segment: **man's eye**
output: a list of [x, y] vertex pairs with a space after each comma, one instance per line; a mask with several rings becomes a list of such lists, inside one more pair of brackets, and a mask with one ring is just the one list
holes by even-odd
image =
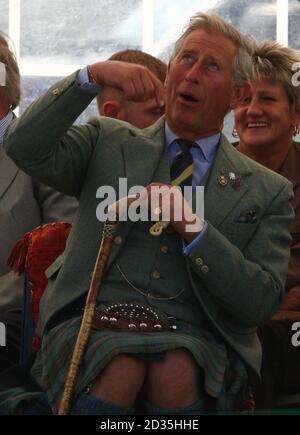
[[250, 104], [251, 100], [251, 97], [246, 97], [243, 99], [243, 103], [246, 104]]
[[264, 100], [269, 101], [276, 101], [276, 98], [271, 96], [267, 96], [267, 95], [263, 97]]
[[181, 61], [184, 63], [192, 63], [194, 60], [194, 56], [192, 54], [188, 53], [184, 54], [183, 54], [181, 58]]
[[215, 62], [207, 62], [207, 68], [212, 71], [219, 71], [220, 69], [219, 65]]

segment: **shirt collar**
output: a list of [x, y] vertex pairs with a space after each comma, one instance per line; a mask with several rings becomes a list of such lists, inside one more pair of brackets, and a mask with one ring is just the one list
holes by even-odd
[[[198, 145], [202, 152], [205, 158], [208, 162], [211, 162], [215, 156], [216, 150], [220, 141], [221, 135], [221, 133], [217, 133], [217, 134], [194, 141]], [[171, 144], [181, 138], [173, 132], [170, 128], [166, 121], [165, 128], [165, 134], [166, 142], [169, 149], [171, 145]]]
[[4, 135], [6, 131], [6, 130], [13, 119], [14, 115], [12, 111], [9, 112], [9, 113], [2, 118], [0, 118], [0, 144], [2, 143]]

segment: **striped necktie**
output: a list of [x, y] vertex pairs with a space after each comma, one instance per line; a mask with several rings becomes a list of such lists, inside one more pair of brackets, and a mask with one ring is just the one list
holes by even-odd
[[177, 139], [181, 149], [176, 155], [173, 163], [171, 166], [171, 175], [172, 185], [179, 186], [182, 188], [185, 186], [192, 186], [193, 174], [193, 156], [191, 152], [191, 148], [197, 146], [197, 144], [191, 141], [187, 141], [182, 139]]

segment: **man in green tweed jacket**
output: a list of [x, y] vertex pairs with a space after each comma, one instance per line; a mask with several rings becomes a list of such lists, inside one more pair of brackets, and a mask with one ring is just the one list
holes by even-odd
[[[169, 332], [118, 332], [93, 330], [76, 385], [71, 412], [75, 414], [133, 414], [136, 403], [148, 414], [201, 414], [205, 412], [205, 399], [212, 397], [218, 410], [235, 409], [240, 404], [226, 401], [226, 393], [240, 397], [249, 372], [260, 375], [261, 351], [256, 334], [257, 326], [272, 316], [281, 304], [289, 255], [292, 187], [288, 181], [239, 154], [221, 134], [224, 117], [243, 94], [243, 84], [250, 62], [248, 41], [232, 26], [216, 15], [199, 13], [193, 17], [188, 28], [177, 43], [169, 68], [166, 84], [166, 117], [147, 129], [139, 130], [128, 124], [105, 118], [93, 121], [84, 126], [71, 127], [72, 123], [97, 94], [100, 85], [116, 86], [123, 90], [125, 99], [162, 98], [162, 89], [153, 75], [142, 67], [114, 62], [100, 62], [78, 72], [58, 83], [32, 105], [9, 129], [4, 142], [7, 153], [21, 168], [52, 187], [80, 198], [80, 206], [66, 250], [47, 271], [49, 283], [41, 302], [39, 331], [43, 342], [30, 372], [45, 392], [54, 413], [58, 408], [67, 371], [79, 326], [81, 313], [100, 243], [103, 225], [95, 216], [99, 201], [95, 195], [100, 186], [111, 186], [118, 192], [120, 178], [127, 178], [128, 187], [137, 186], [170, 185], [174, 165], [183, 139], [193, 142], [188, 151], [193, 160], [192, 186], [205, 185], [205, 215], [203, 220], [187, 206], [187, 215], [178, 223], [171, 212], [170, 228], [156, 239], [149, 234], [150, 222], [124, 222], [119, 224], [106, 275], [99, 297], [99, 304], [105, 307], [118, 303], [137, 304], [168, 316], [177, 329]], [[194, 232], [187, 232], [187, 224], [193, 222]], [[171, 196], [170, 209], [175, 205]]]

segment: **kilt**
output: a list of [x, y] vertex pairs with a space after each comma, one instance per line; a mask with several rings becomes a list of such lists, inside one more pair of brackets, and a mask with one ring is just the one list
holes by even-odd
[[[220, 341], [209, 331], [199, 330], [195, 327], [180, 321], [176, 321], [177, 330], [169, 332], [150, 332], [146, 333], [99, 331], [93, 330], [88, 344], [83, 363], [80, 370], [75, 388], [74, 400], [92, 381], [115, 356], [122, 353], [140, 356], [143, 355], [151, 357], [173, 349], [184, 348], [192, 353], [199, 366], [203, 369], [205, 377], [205, 390], [208, 395], [217, 399], [223, 391], [225, 373], [229, 363], [227, 350], [224, 342]], [[58, 410], [64, 384], [82, 317], [77, 317], [60, 324], [48, 332], [43, 338], [42, 345], [31, 371], [32, 375], [44, 390], [54, 413]]]

